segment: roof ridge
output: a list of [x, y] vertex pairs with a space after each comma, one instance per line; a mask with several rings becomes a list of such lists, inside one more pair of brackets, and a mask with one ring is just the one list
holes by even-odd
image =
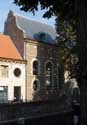
[[29, 20], [42, 24], [47, 26], [53, 29], [56, 29], [54, 27], [45, 23], [38, 20], [34, 19], [30, 17], [25, 16], [21, 14], [15, 12], [11, 10], [12, 11], [14, 16], [18, 16], [23, 18], [27, 18], [25, 19]]

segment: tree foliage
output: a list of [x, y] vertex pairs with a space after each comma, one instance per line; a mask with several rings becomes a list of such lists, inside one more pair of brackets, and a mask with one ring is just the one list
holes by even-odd
[[[54, 15], [56, 15], [60, 21], [60, 22], [63, 21], [69, 21], [73, 27], [73, 29], [76, 29], [77, 41], [77, 50], [76, 48], [79, 58], [79, 64], [77, 68], [81, 70], [79, 70], [78, 81], [80, 86], [81, 94], [81, 117], [82, 119], [81, 124], [87, 125], [87, 100], [86, 102], [87, 94], [87, 53], [86, 55], [87, 51], [87, 12], [86, 14], [87, 8], [87, 1], [85, 0], [14, 0], [14, 2], [15, 4], [20, 6], [21, 10], [28, 11], [32, 12], [34, 15], [36, 10], [37, 12], [38, 8], [38, 5], [40, 5], [41, 9], [47, 9], [46, 13], [44, 13], [43, 17], [47, 17], [49, 18]], [[59, 33], [60, 31], [61, 36], [64, 40], [61, 44], [62, 47], [67, 49], [66, 44], [67, 36], [65, 40], [62, 36], [62, 35], [66, 35], [67, 31], [66, 32], [66, 33], [61, 34], [62, 32], [60, 29]], [[71, 34], [71, 28], [69, 28], [70, 32], [69, 33]], [[61, 24], [64, 28], [63, 24], [64, 22]], [[68, 35], [71, 36], [73, 36], [72, 35]], [[68, 40], [70, 39], [69, 37]], [[62, 48], [61, 50], [63, 50]], [[61, 42], [61, 39], [60, 40]], [[62, 44], [63, 43], [65, 44]]]
[[76, 26], [75, 9], [76, 11], [75, 6], [75, 0], [25, 0], [27, 1], [23, 0], [14, 0], [14, 2], [15, 4], [20, 6], [20, 9], [25, 11], [28, 12], [32, 12], [34, 15], [37, 10], [38, 12], [38, 5], [40, 5], [41, 10], [46, 9], [46, 11], [43, 16], [44, 17], [50, 18], [51, 16], [55, 16], [57, 17], [56, 22], [56, 30], [59, 35], [58, 40], [59, 52], [61, 56], [61, 58], [64, 64], [65, 63], [66, 63], [68, 59], [68, 63], [66, 64], [69, 64], [68, 67], [71, 67], [71, 59], [74, 54], [73, 54], [75, 50], [75, 45], [73, 44], [76, 44], [76, 40], [75, 42], [76, 37], [75, 32], [76, 34], [75, 24]]
[[20, 6], [20, 9], [26, 11], [26, 12], [28, 11], [33, 13], [34, 15], [36, 10], [37, 12], [38, 10], [38, 5], [40, 5], [41, 9], [41, 10], [46, 9], [48, 10], [44, 13], [43, 17], [47, 17], [50, 18], [51, 16], [59, 14], [59, 16], [65, 18], [69, 19], [70, 18], [74, 18], [75, 12], [75, 8], [74, 3], [75, 5], [75, 0], [25, 0], [27, 1], [23, 0], [14, 0], [14, 2], [15, 4]]
[[61, 59], [60, 59], [64, 65], [64, 70], [66, 71], [67, 69], [70, 73], [70, 76], [73, 77], [74, 75], [74, 78], [76, 73], [75, 69], [75, 65], [78, 63], [77, 48], [76, 33], [76, 31], [71, 24], [71, 23], [68, 19], [68, 21], [63, 20], [59, 20], [57, 17], [56, 22], [56, 30], [58, 34], [57, 39], [59, 54]]

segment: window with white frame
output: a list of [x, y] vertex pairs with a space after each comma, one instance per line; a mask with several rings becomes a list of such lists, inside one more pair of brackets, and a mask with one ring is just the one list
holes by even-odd
[[8, 77], [8, 73], [9, 67], [6, 65], [0, 65], [0, 77]]

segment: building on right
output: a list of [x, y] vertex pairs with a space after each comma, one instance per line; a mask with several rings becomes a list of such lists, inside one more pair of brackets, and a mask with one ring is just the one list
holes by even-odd
[[42, 100], [56, 99], [57, 96], [58, 98], [59, 91], [61, 88], [64, 82], [63, 70], [63, 66], [61, 65], [60, 64], [59, 58], [58, 47], [55, 41], [56, 37], [56, 32], [54, 28], [46, 24], [33, 20], [30, 19], [23, 16], [10, 11], [7, 18], [5, 22], [4, 30], [4, 34], [6, 34], [10, 36], [14, 44], [19, 52], [21, 56], [24, 60], [27, 60], [25, 77], [26, 77], [25, 95], [26, 101], [38, 101]]

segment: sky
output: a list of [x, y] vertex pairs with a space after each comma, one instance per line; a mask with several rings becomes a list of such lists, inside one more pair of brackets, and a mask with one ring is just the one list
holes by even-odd
[[31, 19], [37, 20], [41, 22], [45, 23], [54, 27], [55, 25], [55, 17], [49, 18], [51, 19], [46, 19], [42, 18], [42, 16], [44, 12], [45, 11], [41, 11], [39, 8], [39, 11], [37, 11], [34, 17], [33, 14], [28, 12], [27, 13], [23, 11], [21, 11], [19, 7], [14, 4], [13, 5], [13, 0], [1, 0], [0, 3], [0, 32], [4, 33], [3, 32], [4, 28], [4, 24], [7, 17], [9, 11], [11, 10], [26, 17], [33, 18]]

